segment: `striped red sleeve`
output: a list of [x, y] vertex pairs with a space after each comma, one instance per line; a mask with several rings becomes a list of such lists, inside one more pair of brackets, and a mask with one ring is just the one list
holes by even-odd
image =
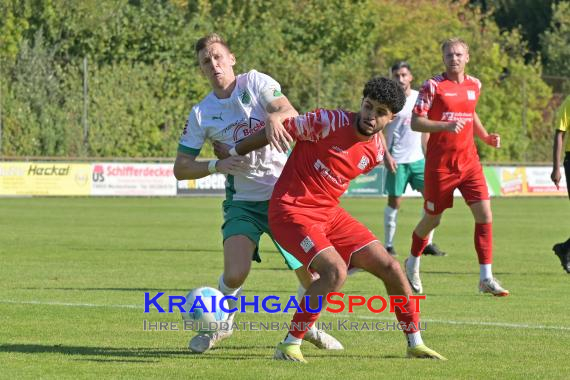
[[334, 110], [319, 109], [291, 118], [286, 119], [283, 124], [288, 132], [295, 140], [310, 141], [314, 142], [324, 138], [335, 131], [344, 126], [349, 125], [349, 118], [347, 114], [340, 110]]

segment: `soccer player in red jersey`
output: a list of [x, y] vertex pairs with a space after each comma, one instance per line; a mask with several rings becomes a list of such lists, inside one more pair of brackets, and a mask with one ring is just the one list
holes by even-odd
[[487, 144], [498, 149], [500, 145], [499, 135], [488, 133], [482, 124], [475, 110], [481, 87], [480, 80], [465, 73], [465, 67], [469, 60], [469, 46], [460, 38], [453, 38], [444, 42], [442, 46], [443, 61], [446, 68], [445, 72], [426, 81], [421, 88], [412, 117], [412, 130], [430, 133], [426, 154], [424, 197], [424, 208], [426, 213], [415, 228], [412, 237], [411, 254], [405, 263], [407, 277], [414, 292], [419, 293], [423, 292], [419, 271], [421, 254], [427, 243], [428, 234], [439, 225], [444, 210], [453, 206], [453, 191], [458, 188], [471, 210], [475, 220], [474, 242], [480, 265], [479, 291], [497, 296], [507, 296], [510, 292], [503, 288], [492, 275], [492, 215], [488, 190], [474, 141], [475, 135]]
[[[269, 214], [270, 229], [277, 241], [307, 267], [318, 273], [319, 278], [310, 285], [305, 294], [310, 296], [308, 308], [303, 299], [292, 320], [291, 328], [285, 340], [277, 345], [274, 359], [306, 362], [299, 347], [309, 326], [315, 323], [321, 313], [313, 311], [325, 306], [327, 293], [338, 291], [344, 284], [349, 267], [360, 268], [369, 272], [383, 281], [389, 294], [409, 297], [412, 292], [399, 263], [389, 255], [371, 231], [339, 206], [339, 198], [347, 189], [351, 180], [382, 162], [384, 150], [379, 134], [402, 108], [406, 99], [403, 91], [397, 83], [385, 78], [372, 78], [364, 87], [361, 108], [357, 113], [344, 111], [319, 109], [301, 116], [285, 119], [282, 124], [284, 129], [278, 133], [270, 129], [247, 138], [229, 151], [231, 155], [243, 154], [269, 143], [281, 150], [288, 140], [297, 142], [275, 187], [270, 201]], [[408, 342], [408, 357], [440, 359], [446, 359], [423, 344], [419, 328], [419, 313], [411, 300], [406, 303], [404, 310], [396, 309], [396, 316], [406, 334]]]

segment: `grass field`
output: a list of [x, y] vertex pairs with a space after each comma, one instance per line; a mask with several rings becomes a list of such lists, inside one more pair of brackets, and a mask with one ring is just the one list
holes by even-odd
[[[570, 207], [564, 199], [494, 199], [495, 273], [512, 295], [501, 299], [477, 294], [478, 266], [473, 246], [473, 220], [460, 199], [446, 214], [434, 240], [450, 254], [443, 258], [425, 257], [422, 262], [423, 280], [427, 299], [422, 302], [422, 318], [428, 328], [422, 333], [426, 343], [450, 359], [446, 362], [405, 359], [405, 340], [400, 332], [332, 331], [347, 349], [340, 352], [326, 352], [305, 344], [303, 350], [309, 365], [272, 361], [274, 345], [284, 336], [284, 331], [240, 331], [205, 355], [190, 355], [186, 348], [191, 333], [182, 331], [143, 331], [143, 320], [179, 322], [179, 314], [143, 313], [144, 292], [180, 295], [199, 285], [215, 286], [222, 269], [220, 198], [42, 198], [20, 199], [0, 198], [0, 378], [259, 378], [433, 378], [531, 378], [568, 379], [568, 357], [570, 350], [570, 275], [565, 274], [550, 247], [568, 237], [570, 229]], [[268, 295], [287, 296], [296, 292], [296, 278], [285, 267], [267, 238], [262, 241], [262, 263], [254, 266], [245, 287], [245, 296]], [[343, 205], [383, 239], [382, 221], [385, 199], [347, 199]], [[406, 199], [399, 217], [396, 245], [401, 262], [409, 249], [411, 231], [421, 213], [418, 199]], [[350, 277], [343, 290], [347, 294], [386, 295], [383, 285], [365, 272]], [[389, 314], [376, 315], [360, 310], [353, 315], [322, 315], [325, 322], [347, 319], [358, 322], [391, 319]], [[238, 320], [290, 322], [290, 315], [249, 313], [238, 316]]]

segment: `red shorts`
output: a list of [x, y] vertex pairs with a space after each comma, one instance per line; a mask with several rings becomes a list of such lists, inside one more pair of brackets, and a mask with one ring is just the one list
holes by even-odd
[[481, 165], [478, 164], [461, 171], [456, 171], [428, 170], [426, 169], [424, 179], [424, 208], [426, 213], [434, 215], [441, 214], [445, 209], [453, 207], [453, 194], [455, 189], [459, 189], [466, 203], [470, 204], [490, 199], [486, 182]]
[[378, 240], [369, 229], [355, 219], [340, 207], [318, 208], [314, 209], [297, 207], [285, 206], [281, 204], [276, 205], [271, 201], [269, 211], [269, 225], [273, 236], [280, 245], [308, 268], [316, 256], [327, 248], [334, 247], [349, 267], [352, 254], [371, 243]]

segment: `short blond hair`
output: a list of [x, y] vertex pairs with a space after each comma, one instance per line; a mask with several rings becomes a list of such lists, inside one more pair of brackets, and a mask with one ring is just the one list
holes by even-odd
[[195, 53], [197, 54], [202, 50], [215, 43], [219, 43], [225, 47], [231, 52], [231, 50], [228, 45], [222, 37], [216, 33], [211, 33], [201, 38], [196, 42], [195, 47]]
[[444, 53], [446, 48], [450, 46], [457, 45], [457, 44], [462, 45], [465, 49], [468, 54], [469, 52], [469, 47], [467, 43], [462, 39], [458, 37], [454, 37], [446, 40], [442, 43], [441, 48], [442, 53]]

